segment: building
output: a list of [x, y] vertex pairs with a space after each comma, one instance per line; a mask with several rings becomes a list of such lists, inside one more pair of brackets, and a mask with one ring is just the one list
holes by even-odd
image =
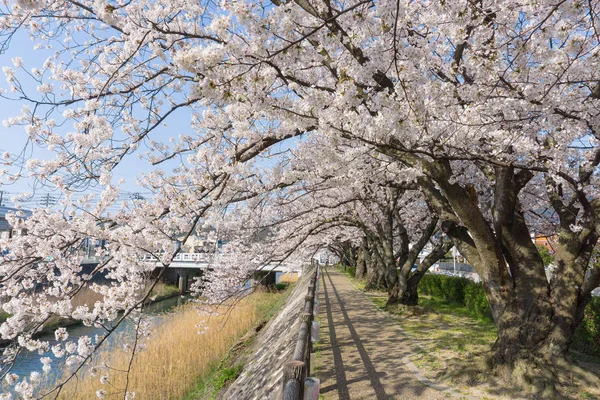
[[531, 234], [532, 241], [537, 245], [540, 246], [546, 247], [549, 251], [554, 252], [555, 249], [558, 242], [558, 239], [556, 235], [549, 235]]
[[316, 260], [320, 265], [333, 265], [340, 262], [341, 261], [338, 255], [337, 255], [330, 250], [326, 248], [324, 248], [315, 253], [312, 258]]
[[[14, 236], [22, 235], [26, 234], [26, 230], [19, 228], [19, 226], [14, 227], [10, 225], [6, 218], [8, 213], [14, 213], [21, 212], [24, 218], [31, 216], [32, 212], [28, 210], [19, 209], [15, 208], [0, 206], [0, 239], [8, 239]], [[19, 223], [20, 221], [23, 219], [19, 219]]]

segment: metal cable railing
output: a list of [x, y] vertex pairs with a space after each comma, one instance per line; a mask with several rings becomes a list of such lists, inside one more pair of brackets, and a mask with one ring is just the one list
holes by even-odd
[[286, 362], [283, 367], [283, 378], [282, 399], [287, 400], [298, 400], [304, 398], [304, 393], [305, 381], [310, 374], [311, 354], [313, 350], [312, 337], [312, 328], [314, 317], [314, 313], [316, 312], [315, 305], [318, 301], [317, 296], [318, 291], [319, 265], [316, 263], [309, 285], [307, 294], [305, 298], [303, 310], [300, 316], [300, 327], [293, 354], [293, 359]]

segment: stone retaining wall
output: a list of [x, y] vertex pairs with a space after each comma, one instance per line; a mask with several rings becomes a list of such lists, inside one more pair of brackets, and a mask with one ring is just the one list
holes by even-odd
[[283, 364], [292, 358], [295, 344], [298, 335], [299, 325], [299, 316], [302, 311], [312, 272], [305, 271], [286, 301], [279, 313], [271, 319], [258, 335], [251, 349], [252, 358], [245, 365], [240, 375], [227, 390], [222, 398], [239, 400], [266, 399], [278, 399], [281, 394], [282, 386]]

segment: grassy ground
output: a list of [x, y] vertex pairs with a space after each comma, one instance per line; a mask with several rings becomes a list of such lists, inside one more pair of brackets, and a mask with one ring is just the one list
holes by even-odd
[[[494, 322], [487, 320], [477, 319], [467, 308], [460, 305], [421, 295], [419, 299], [419, 306], [412, 307], [402, 306], [385, 307], [388, 295], [384, 292], [371, 291], [365, 293], [379, 308], [386, 311], [415, 341], [414, 355], [410, 360], [430, 378], [439, 381], [445, 382], [457, 388], [463, 393], [483, 399], [533, 399], [532, 395], [525, 395], [516, 387], [512, 388], [491, 376], [485, 360], [498, 335]], [[597, 381], [589, 380], [590, 376], [572, 374], [569, 382], [560, 389], [567, 399], [600, 399], [600, 393], [593, 382]], [[573, 358], [585, 369], [593, 375], [600, 376], [600, 359], [574, 353]], [[352, 282], [364, 292], [364, 285], [360, 286], [358, 281], [351, 277]]]
[[[318, 378], [322, 367], [321, 341], [317, 341], [319, 342], [314, 343], [313, 347], [315, 355], [314, 361], [314, 365], [312, 367], [313, 370], [311, 376]], [[318, 315], [314, 320], [321, 323], [320, 317], [319, 319]], [[319, 400], [324, 399], [324, 396], [321, 394], [319, 394]], [[322, 335], [322, 329], [321, 332]]]
[[[266, 318], [275, 313], [274, 306], [281, 302], [282, 293], [254, 293], [220, 316], [202, 317], [191, 304], [182, 307], [168, 316], [169, 321], [154, 330], [143, 351], [139, 351], [134, 359], [128, 377], [125, 372], [130, 361], [131, 350], [117, 349], [101, 354], [96, 361], [99, 365], [106, 362], [110, 368], [110, 381], [104, 385], [99, 382], [99, 376], [107, 372], [102, 372], [92, 378], [89, 374], [72, 381], [59, 398], [72, 400], [96, 398], [97, 390], [105, 390], [107, 399], [124, 398], [123, 390], [127, 379], [129, 383], [129, 391], [135, 392], [135, 399], [189, 399], [204, 398], [206, 393], [198, 391], [209, 386], [212, 393], [239, 373], [240, 367], [236, 365], [219, 367], [219, 363], [239, 338]], [[197, 325], [202, 319], [207, 330], [199, 335]]]

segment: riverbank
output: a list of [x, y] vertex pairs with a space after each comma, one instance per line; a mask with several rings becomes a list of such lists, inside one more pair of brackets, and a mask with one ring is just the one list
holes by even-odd
[[[152, 335], [130, 364], [132, 350], [117, 348], [101, 353], [94, 361], [94, 365], [101, 366], [105, 363], [109, 368], [100, 369], [96, 377], [84, 372], [68, 383], [60, 394], [59, 399], [80, 400], [96, 398], [98, 391], [102, 391], [106, 399], [123, 399], [125, 386], [129, 392], [135, 392], [135, 399], [179, 399], [188, 396], [201, 386], [217, 368], [220, 361], [240, 337], [267, 318], [272, 307], [284, 294], [280, 293], [258, 292], [240, 301], [233, 307], [227, 308], [221, 307], [222, 315], [214, 316], [200, 316], [192, 304], [185, 305], [165, 316], [165, 320], [154, 330]], [[197, 326], [201, 323], [206, 329], [201, 335]], [[109, 379], [102, 379], [105, 383], [100, 383], [100, 377], [109, 374]]]
[[194, 389], [189, 392], [182, 400], [216, 399], [221, 400], [229, 400], [225, 395], [225, 393], [231, 383], [237, 379], [242, 372], [245, 365], [250, 362], [254, 354], [252, 350], [258, 336], [266, 325], [283, 306], [293, 290], [289, 285], [286, 285], [287, 289], [273, 301], [265, 301], [259, 303], [259, 312], [263, 317], [253, 328], [249, 330], [240, 338], [235, 343], [221, 360]]
[[283, 364], [287, 361], [292, 359], [298, 335], [298, 326], [305, 302], [305, 298], [308, 292], [308, 287], [314, 277], [315, 268], [306, 266], [303, 271], [301, 277], [290, 292], [285, 301], [279, 308], [277, 313], [260, 332], [252, 344], [244, 351], [246, 355], [241, 370], [237, 370], [237, 379], [213, 397], [218, 400], [243, 399], [274, 399], [280, 397], [282, 388]]

